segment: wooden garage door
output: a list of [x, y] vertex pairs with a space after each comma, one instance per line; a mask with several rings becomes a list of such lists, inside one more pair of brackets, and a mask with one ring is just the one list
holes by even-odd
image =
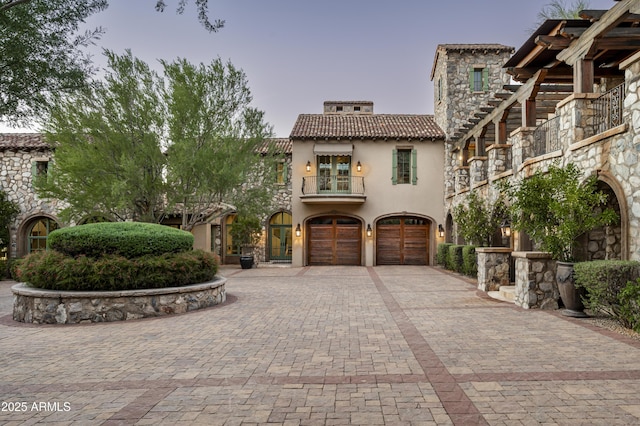
[[308, 265], [361, 265], [361, 223], [355, 219], [344, 217], [320, 217], [310, 221], [308, 225]]
[[377, 239], [376, 242], [376, 264], [381, 265], [427, 265], [429, 257], [428, 246], [429, 248], [430, 222], [426, 219], [414, 217], [393, 217], [380, 220], [377, 225], [376, 230]]

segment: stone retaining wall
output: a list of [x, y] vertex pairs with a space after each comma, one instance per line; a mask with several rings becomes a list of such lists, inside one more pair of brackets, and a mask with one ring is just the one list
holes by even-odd
[[104, 292], [76, 292], [47, 290], [29, 287], [22, 283], [14, 285], [12, 289], [14, 296], [13, 317], [14, 321], [39, 324], [65, 324], [118, 321], [183, 313], [226, 302], [225, 279], [220, 277], [209, 282], [180, 287], [157, 289]]

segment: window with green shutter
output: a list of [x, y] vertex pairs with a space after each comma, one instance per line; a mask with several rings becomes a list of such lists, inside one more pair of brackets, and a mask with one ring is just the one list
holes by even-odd
[[488, 81], [488, 68], [478, 68], [474, 67], [469, 70], [469, 84], [471, 92], [484, 92], [489, 90]]
[[392, 182], [394, 185], [399, 184], [411, 184], [415, 185], [417, 182], [417, 153], [415, 149], [407, 148], [403, 148], [399, 149], [394, 149], [392, 155]]

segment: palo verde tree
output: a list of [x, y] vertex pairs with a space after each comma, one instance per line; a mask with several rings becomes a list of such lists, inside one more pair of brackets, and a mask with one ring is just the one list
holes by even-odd
[[46, 123], [46, 137], [55, 147], [54, 160], [47, 177], [36, 180], [36, 187], [41, 197], [62, 199], [70, 206], [63, 211], [63, 219], [75, 219], [100, 214], [120, 220], [131, 218], [138, 221], [159, 222], [167, 212], [184, 214], [184, 228], [189, 229], [222, 203], [234, 205], [237, 211], [251, 213], [271, 200], [270, 184], [276, 180], [271, 177], [276, 168], [267, 164], [274, 156], [260, 156], [258, 148], [270, 134], [270, 126], [264, 122], [264, 114], [250, 106], [251, 96], [245, 74], [228, 63], [217, 60], [208, 65], [195, 66], [182, 59], [171, 63], [162, 61], [165, 76], [159, 76], [129, 51], [121, 57], [107, 51], [109, 70], [103, 82], [95, 82], [89, 89], [75, 95], [60, 98]]
[[44, 125], [45, 135], [55, 149], [54, 160], [45, 178], [36, 179], [35, 184], [39, 195], [44, 198], [57, 198], [65, 201], [69, 205], [60, 214], [67, 220], [100, 214], [123, 220], [127, 218], [147, 222], [159, 222], [163, 202], [164, 188], [163, 169], [166, 161], [161, 146], [164, 129], [164, 105], [159, 86], [159, 76], [149, 68], [148, 64], [136, 58], [128, 51], [121, 57], [107, 50], [108, 68], [103, 81], [97, 81], [85, 90], [66, 96], [58, 96]]
[[165, 99], [167, 110], [169, 145], [167, 153], [167, 198], [169, 205], [182, 208], [183, 228], [189, 229], [206, 215], [212, 207], [224, 202], [233, 205], [239, 214], [247, 216], [261, 216], [273, 197], [270, 190], [275, 180], [275, 158], [267, 148], [266, 155], [260, 153], [266, 138], [272, 135], [270, 126], [264, 121], [264, 113], [251, 106], [252, 98], [245, 73], [228, 62], [217, 59], [208, 64], [193, 65], [183, 59], [170, 63], [162, 61], [166, 78]]

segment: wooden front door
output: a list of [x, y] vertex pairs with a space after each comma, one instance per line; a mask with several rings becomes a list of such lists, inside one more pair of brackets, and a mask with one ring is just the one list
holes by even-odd
[[312, 219], [308, 224], [308, 265], [361, 265], [361, 248], [362, 230], [360, 221], [352, 218], [335, 216], [326, 216]]

